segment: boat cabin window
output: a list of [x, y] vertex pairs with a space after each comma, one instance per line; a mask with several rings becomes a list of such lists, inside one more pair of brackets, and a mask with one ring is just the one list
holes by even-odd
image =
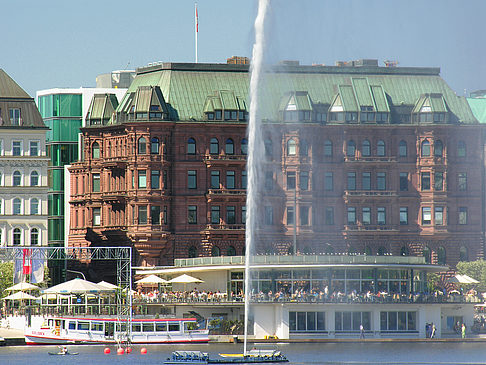
[[126, 323], [116, 323], [116, 331], [119, 332], [126, 332], [127, 326], [126, 328]]
[[154, 332], [154, 324], [152, 323], [143, 323], [142, 326], [142, 331], [145, 332]]
[[170, 332], [175, 331], [180, 331], [180, 324], [178, 323], [169, 323], [169, 327], [168, 327]]
[[103, 323], [101, 322], [92, 322], [91, 325], [91, 331], [103, 331]]
[[75, 330], [76, 328], [76, 322], [74, 321], [69, 321], [69, 330]]
[[166, 332], [167, 330], [167, 323], [156, 323], [155, 326], [155, 331], [160, 332]]
[[54, 325], [54, 320], [53, 319], [49, 319], [48, 322], [48, 326], [51, 327]]
[[139, 323], [133, 323], [132, 326], [132, 332], [141, 332], [141, 324]]
[[80, 330], [89, 330], [90, 326], [89, 327], [89, 322], [87, 322], [79, 321], [78, 324], [77, 329]]

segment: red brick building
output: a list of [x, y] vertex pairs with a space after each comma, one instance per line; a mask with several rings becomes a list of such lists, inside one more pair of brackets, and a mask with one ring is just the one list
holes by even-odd
[[[277, 66], [266, 76], [265, 103], [262, 108], [266, 157], [261, 177], [261, 212], [257, 248], [259, 252], [288, 253], [296, 246], [299, 253], [354, 253], [408, 255], [424, 255], [432, 262], [452, 264], [482, 257], [484, 242], [484, 129], [474, 117], [465, 99], [454, 94], [434, 68], [384, 68], [372, 63], [355, 63], [353, 67], [300, 66], [294, 64]], [[89, 127], [83, 129], [83, 160], [71, 166], [71, 212], [70, 245], [132, 245], [136, 248], [138, 265], [163, 265], [171, 263], [174, 258], [244, 254], [246, 183], [245, 163], [247, 150], [246, 127], [249, 74], [248, 65], [202, 64], [169, 64], [140, 68], [135, 79], [119, 106], [109, 95], [97, 96], [90, 107]]]

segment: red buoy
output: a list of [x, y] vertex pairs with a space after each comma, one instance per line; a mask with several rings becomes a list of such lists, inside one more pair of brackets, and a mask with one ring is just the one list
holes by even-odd
[[141, 350], [141, 354], [147, 354], [147, 349], [145, 348], [141, 348], [140, 352]]
[[131, 347], [127, 347], [125, 351], [127, 354], [131, 353], [132, 351]]
[[110, 354], [111, 351], [110, 348], [106, 347], [104, 350], [104, 354]]
[[125, 353], [124, 349], [120, 347], [120, 348], [117, 349], [117, 354], [119, 355], [123, 355]]

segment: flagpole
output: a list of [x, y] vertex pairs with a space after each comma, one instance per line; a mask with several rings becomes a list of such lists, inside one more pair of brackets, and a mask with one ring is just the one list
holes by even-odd
[[195, 3], [195, 63], [198, 63], [198, 16], [197, 7], [197, 3]]

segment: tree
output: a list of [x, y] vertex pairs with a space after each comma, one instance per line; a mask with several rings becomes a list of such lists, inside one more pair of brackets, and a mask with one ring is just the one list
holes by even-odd
[[480, 292], [486, 292], [486, 260], [477, 260], [475, 261], [463, 261], [458, 263], [456, 267], [459, 274], [467, 275], [479, 281], [479, 284], [475, 284], [463, 285], [466, 287], [473, 287]]
[[9, 294], [4, 290], [7, 288], [13, 285], [13, 275], [14, 267], [13, 262], [0, 262], [0, 288], [1, 298]]

